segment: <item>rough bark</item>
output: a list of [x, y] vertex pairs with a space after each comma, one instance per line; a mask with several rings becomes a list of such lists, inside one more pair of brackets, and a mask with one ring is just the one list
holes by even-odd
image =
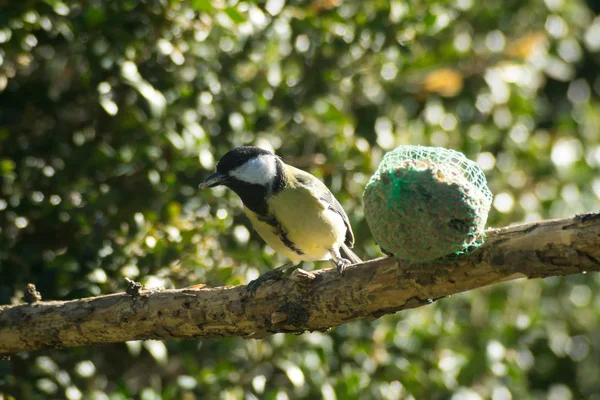
[[257, 339], [276, 332], [322, 331], [362, 317], [376, 317], [428, 304], [446, 296], [500, 282], [524, 277], [537, 278], [600, 271], [600, 213], [592, 213], [573, 217], [489, 230], [487, 243], [472, 254], [426, 264], [405, 264], [393, 258], [381, 258], [348, 268], [342, 277], [333, 268], [309, 272], [297, 271], [288, 279], [267, 282], [252, 296], [246, 286], [153, 291], [133, 286], [129, 292], [68, 301], [50, 301], [0, 307], [0, 355], [47, 348], [58, 348], [145, 339], [164, 339], [168, 338], [195, 339], [235, 336]]

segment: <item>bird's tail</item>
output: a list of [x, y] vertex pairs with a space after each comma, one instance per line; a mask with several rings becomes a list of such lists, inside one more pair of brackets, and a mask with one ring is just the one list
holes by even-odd
[[350, 260], [352, 264], [355, 264], [362, 263], [362, 260], [345, 244], [341, 244], [341, 249], [346, 257]]

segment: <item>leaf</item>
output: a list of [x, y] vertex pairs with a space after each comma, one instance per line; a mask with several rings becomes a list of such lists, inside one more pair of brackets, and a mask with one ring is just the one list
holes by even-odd
[[201, 12], [210, 13], [215, 9], [212, 5], [211, 0], [192, 0], [191, 4], [193, 8]]
[[4, 160], [0, 160], [0, 171], [7, 172], [11, 171], [15, 169], [15, 164], [13, 160], [7, 159], [2, 159]]
[[93, 26], [98, 26], [102, 24], [106, 21], [106, 16], [103, 10], [99, 8], [89, 8], [85, 13], [85, 19], [88, 25]]
[[432, 14], [428, 14], [424, 19], [424, 22], [427, 27], [430, 27], [434, 25], [437, 19], [436, 15]]
[[242, 14], [238, 12], [235, 8], [231, 7], [227, 7], [224, 11], [235, 24], [237, 24], [244, 23], [246, 20]]

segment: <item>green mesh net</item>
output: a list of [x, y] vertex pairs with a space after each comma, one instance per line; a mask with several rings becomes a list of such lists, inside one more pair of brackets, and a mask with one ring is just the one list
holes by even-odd
[[384, 252], [393, 254], [401, 259], [413, 262], [427, 262], [451, 254], [460, 254], [478, 248], [485, 240], [484, 230], [493, 195], [488, 188], [485, 175], [476, 163], [466, 158], [462, 153], [445, 148], [416, 146], [401, 146], [385, 155], [377, 170], [368, 182], [363, 196], [366, 220], [376, 241]]

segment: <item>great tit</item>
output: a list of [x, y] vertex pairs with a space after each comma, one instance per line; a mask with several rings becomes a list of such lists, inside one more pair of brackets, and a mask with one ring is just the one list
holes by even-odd
[[[349, 264], [362, 262], [350, 249], [354, 243], [354, 236], [347, 216], [339, 203], [325, 185], [311, 174], [286, 164], [272, 152], [254, 146], [242, 146], [234, 149], [225, 154], [217, 164], [216, 172], [198, 186], [202, 189], [223, 185], [234, 191], [242, 200], [245, 212], [257, 232], [274, 250], [290, 259], [289, 263], [285, 264], [273, 271], [280, 274], [264, 274], [257, 285], [268, 279], [276, 279], [286, 269], [297, 266], [301, 261], [331, 260], [341, 274]], [[341, 257], [341, 249], [348, 259]]]

